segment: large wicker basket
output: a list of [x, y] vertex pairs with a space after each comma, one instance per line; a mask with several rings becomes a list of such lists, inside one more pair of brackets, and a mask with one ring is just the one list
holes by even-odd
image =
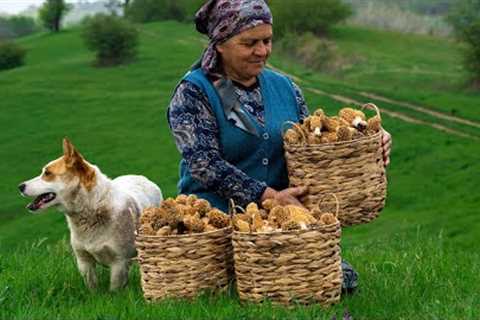
[[215, 290], [226, 287], [233, 276], [233, 250], [231, 241], [232, 227], [196, 234], [170, 236], [153, 236], [137, 235], [136, 244], [141, 274], [141, 283], [145, 299], [149, 301], [161, 299], [166, 297], [181, 298], [193, 298], [204, 290]]
[[[307, 208], [312, 209], [318, 206], [321, 196], [330, 193], [334, 193], [338, 196], [341, 207], [339, 217], [342, 226], [348, 226], [366, 223], [376, 218], [384, 207], [385, 203], [387, 186], [381, 143], [382, 132], [351, 141], [322, 144], [306, 144], [300, 145], [284, 144], [290, 186], [308, 186], [308, 193], [300, 200]], [[368, 103], [362, 108], [372, 108], [380, 115], [378, 108], [374, 104]]]
[[328, 305], [338, 302], [341, 294], [342, 278], [340, 247], [341, 226], [338, 221], [334, 224], [318, 226], [314, 229], [265, 233], [243, 233], [234, 231], [233, 235], [234, 259], [238, 293], [241, 300], [253, 302], [261, 302], [265, 300], [286, 305], [293, 303], [304, 303], [317, 302], [323, 305]]

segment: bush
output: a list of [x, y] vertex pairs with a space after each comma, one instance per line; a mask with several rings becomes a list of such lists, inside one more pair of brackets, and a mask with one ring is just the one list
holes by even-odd
[[120, 17], [102, 14], [98, 14], [93, 17], [85, 21], [82, 36], [88, 48], [92, 51], [96, 52], [96, 64], [100, 66], [110, 66], [129, 62], [134, 59], [137, 53], [138, 39], [138, 32], [132, 24]]
[[352, 14], [351, 8], [340, 0], [323, 0], [320, 2], [317, 0], [296, 0], [294, 1], [271, 1], [271, 8], [274, 20], [274, 27], [275, 35], [280, 37], [284, 35], [287, 31], [297, 33], [311, 32], [316, 35], [325, 35], [333, 25], [344, 20]]
[[9, 41], [0, 41], [0, 70], [11, 69], [20, 66], [24, 64], [24, 59], [26, 54], [26, 50], [21, 47], [17, 44], [13, 42]]
[[467, 45], [464, 56], [464, 64], [468, 71], [470, 72], [472, 85], [476, 88], [480, 89], [480, 0], [462, 0], [448, 17], [448, 21], [452, 24], [457, 38], [466, 43]]

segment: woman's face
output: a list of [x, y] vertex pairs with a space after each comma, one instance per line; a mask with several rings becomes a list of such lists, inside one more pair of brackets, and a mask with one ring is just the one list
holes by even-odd
[[217, 50], [221, 56], [223, 67], [225, 74], [234, 80], [242, 82], [247, 82], [253, 80], [262, 71], [271, 52], [272, 46], [272, 26], [268, 24], [263, 24], [244, 31], [221, 44], [217, 45]]

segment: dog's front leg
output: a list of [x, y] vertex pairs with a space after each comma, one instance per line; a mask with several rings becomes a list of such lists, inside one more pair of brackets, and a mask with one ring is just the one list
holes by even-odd
[[128, 281], [128, 277], [130, 264], [129, 260], [119, 260], [114, 262], [111, 266], [110, 283], [110, 291], [115, 291], [122, 288], [126, 286]]
[[87, 251], [81, 250], [74, 250], [77, 261], [77, 264], [80, 272], [84, 279], [85, 284], [90, 290], [94, 290], [97, 286], [97, 277], [95, 269], [96, 266], [96, 262], [93, 256], [90, 255]]

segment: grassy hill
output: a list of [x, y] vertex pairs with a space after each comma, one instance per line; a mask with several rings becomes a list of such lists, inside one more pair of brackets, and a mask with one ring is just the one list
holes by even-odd
[[[154, 305], [143, 303], [137, 268], [132, 273], [130, 287], [122, 293], [113, 295], [106, 292], [107, 274], [103, 271], [103, 288], [96, 294], [89, 293], [82, 284], [67, 243], [68, 233], [63, 215], [53, 210], [40, 215], [30, 215], [24, 208], [28, 201], [19, 195], [16, 186], [22, 181], [38, 175], [43, 165], [61, 155], [61, 139], [67, 135], [88, 160], [96, 164], [110, 177], [128, 173], [143, 174], [156, 182], [167, 196], [175, 195], [179, 156], [167, 127], [166, 108], [177, 81], [201, 53], [204, 42], [188, 25], [166, 22], [142, 26], [140, 56], [135, 64], [111, 69], [91, 68], [92, 55], [83, 47], [78, 30], [68, 30], [57, 35], [40, 34], [21, 40], [29, 50], [27, 65], [21, 68], [0, 73], [0, 125], [3, 131], [0, 146], [1, 197], [0, 216], [0, 319], [70, 319], [227, 318], [231, 319], [270, 318], [327, 319], [348, 309], [355, 319], [476, 319], [480, 317], [480, 287], [478, 280], [480, 257], [476, 249], [480, 236], [480, 223], [476, 217], [480, 196], [476, 190], [480, 165], [478, 161], [479, 141], [445, 132], [430, 126], [408, 122], [384, 114], [384, 125], [394, 136], [394, 146], [390, 168], [387, 206], [380, 218], [373, 223], [344, 230], [343, 254], [361, 274], [361, 289], [356, 295], [344, 298], [338, 306], [325, 310], [316, 306], [287, 310], [266, 305], [258, 306], [241, 305], [233, 292], [216, 297], [205, 296], [194, 302], [170, 301]], [[429, 37], [396, 34], [342, 26], [333, 33], [340, 51], [356, 56], [355, 62], [335, 76], [319, 74], [277, 54], [271, 58], [272, 65], [297, 77], [311, 108], [321, 105], [331, 114], [344, 104], [331, 95], [340, 95], [361, 101], [369, 101], [360, 93], [368, 92], [473, 121], [480, 119], [480, 95], [463, 89], [465, 75], [460, 65], [457, 44]], [[386, 111], [396, 112], [428, 124], [440, 125], [480, 138], [480, 129], [446, 120], [393, 103], [375, 102]], [[329, 95], [316, 93], [308, 88], [321, 90]]]

